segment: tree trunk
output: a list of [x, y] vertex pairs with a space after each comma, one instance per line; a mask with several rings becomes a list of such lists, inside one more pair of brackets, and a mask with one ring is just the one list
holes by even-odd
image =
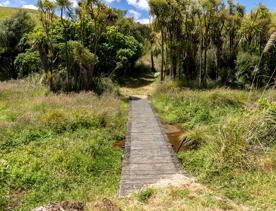
[[161, 32], [161, 73], [160, 71], [161, 78], [161, 82], [164, 81], [164, 32], [162, 27]]
[[219, 73], [220, 66], [221, 64], [220, 65], [221, 61], [220, 63], [221, 53], [221, 46], [220, 44], [216, 47], [216, 51], [215, 66], [215, 80], [218, 81]]
[[198, 80], [198, 84], [200, 88], [202, 85], [202, 47], [203, 49], [202, 44], [202, 38], [200, 38], [199, 54], [199, 69]]
[[177, 63], [176, 58], [177, 57], [173, 56], [172, 61], [172, 77], [174, 81], [176, 79], [177, 67]]
[[202, 85], [205, 89], [207, 86], [207, 52], [208, 48], [206, 45], [204, 48], [204, 66], [202, 78]]
[[154, 73], [155, 70], [154, 57], [152, 49], [151, 51], [151, 69]]
[[47, 55], [47, 48], [43, 46], [39, 47], [39, 53], [40, 59], [41, 59], [45, 74], [46, 74], [46, 78], [50, 72], [50, 78], [48, 82], [49, 86], [49, 88], [52, 92], [53, 88], [52, 71], [50, 71], [50, 67]]

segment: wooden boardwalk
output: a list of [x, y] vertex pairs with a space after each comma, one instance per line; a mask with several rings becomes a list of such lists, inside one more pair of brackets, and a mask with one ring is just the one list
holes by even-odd
[[141, 188], [145, 185], [153, 184], [157, 182], [161, 179], [166, 179], [176, 174], [183, 174], [180, 164], [177, 159], [173, 150], [161, 128], [159, 121], [155, 115], [147, 99], [132, 97], [130, 103], [130, 109], [128, 125], [128, 131], [124, 155], [123, 165], [120, 188], [120, 196], [126, 196]]

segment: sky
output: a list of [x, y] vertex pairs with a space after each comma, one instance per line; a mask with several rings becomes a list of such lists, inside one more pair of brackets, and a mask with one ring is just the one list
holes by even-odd
[[[104, 0], [102, 1], [106, 2], [109, 6], [127, 11], [127, 16], [132, 17], [138, 22], [143, 23], [148, 23], [149, 21], [149, 11], [148, 0]], [[11, 7], [27, 8], [32, 9], [37, 9], [36, 4], [37, 0], [0, 0], [0, 6]], [[241, 4], [245, 6], [246, 6], [247, 13], [248, 12], [253, 8], [257, 6], [260, 2], [261, 3], [267, 6], [270, 10], [275, 11], [276, 11], [276, 0], [235, 0], [237, 1]], [[77, 5], [78, 0], [70, 0], [72, 3], [75, 8]]]

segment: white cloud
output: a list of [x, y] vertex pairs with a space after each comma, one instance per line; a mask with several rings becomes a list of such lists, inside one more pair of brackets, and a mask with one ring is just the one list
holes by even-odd
[[135, 7], [139, 9], [145, 10], [149, 10], [149, 5], [147, 0], [127, 0], [127, 3], [130, 5]]
[[116, 0], [105, 0], [105, 2], [110, 3], [114, 2]]
[[5, 7], [10, 6], [10, 2], [11, 4], [10, 0], [7, 0], [5, 1], [0, 5]]
[[4, 5], [0, 3], [0, 6], [4, 6]]
[[38, 8], [38, 7], [34, 5], [29, 4], [27, 5], [23, 5], [22, 8], [29, 9], [37, 10]]
[[110, 4], [114, 2], [118, 2], [117, 3], [121, 1], [122, 0], [103, 0], [108, 4]]
[[131, 9], [132, 10], [128, 10], [127, 15], [127, 16], [132, 17], [136, 20], [141, 17], [141, 13], [140, 13], [136, 11]]
[[139, 19], [136, 21], [142, 24], [149, 24], [149, 20], [150, 22], [149, 18], [142, 18], [144, 19]]
[[75, 8], [78, 7], [78, 0], [70, 0], [70, 2], [71, 2], [73, 7]]

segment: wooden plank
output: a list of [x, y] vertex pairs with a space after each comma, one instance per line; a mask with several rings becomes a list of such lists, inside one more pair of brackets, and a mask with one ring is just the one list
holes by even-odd
[[163, 132], [159, 121], [155, 115], [147, 99], [136, 99], [130, 101], [130, 110], [128, 126], [128, 131], [125, 150], [120, 188], [120, 196], [126, 196], [141, 188], [145, 185], [153, 184], [162, 179], [170, 178], [172, 175], [182, 173], [181, 166], [176, 157], [171, 146], [168, 141], [166, 136]]

